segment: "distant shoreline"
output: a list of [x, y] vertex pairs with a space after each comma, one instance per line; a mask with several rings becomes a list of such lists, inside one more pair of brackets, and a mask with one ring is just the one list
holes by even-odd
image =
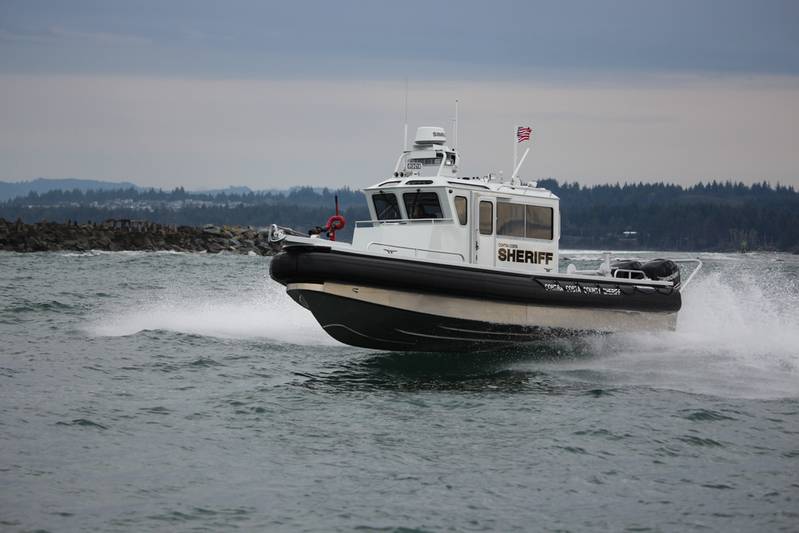
[[[537, 184], [560, 198], [561, 212], [560, 247], [571, 248], [737, 252], [756, 251], [799, 252], [799, 193], [792, 186], [711, 182], [685, 187], [665, 183], [582, 186], [576, 183], [560, 183], [552, 179], [543, 179]], [[273, 223], [303, 231], [324, 223], [334, 211], [337, 197], [341, 213], [348, 222], [338, 235], [342, 241], [352, 240], [356, 221], [371, 219], [367, 198], [352, 189], [319, 190], [306, 186], [286, 191], [228, 192], [216, 194], [191, 192], [179, 188], [171, 191], [134, 189], [100, 190], [53, 190], [0, 201], [0, 218], [32, 224], [43, 221], [83, 223], [111, 219], [145, 220], [165, 226], [170, 232], [173, 227], [197, 228], [209, 223], [222, 227], [253, 228]], [[165, 240], [165, 248], [186, 247], [190, 251], [202, 251], [206, 239], [201, 236], [199, 242]], [[124, 235], [119, 243], [107, 245], [132, 246], [134, 250], [149, 249]], [[241, 248], [235, 243], [209, 241], [211, 248]], [[158, 237], [152, 247], [159, 250], [162, 245]], [[59, 246], [56, 241], [40, 245], [45, 247]], [[28, 248], [37, 249], [38, 244], [34, 242]]]
[[[226, 225], [218, 226], [209, 224], [201, 227], [163, 224], [139, 220], [116, 219], [98, 223], [56, 222], [44, 222], [27, 223], [20, 221], [10, 222], [0, 217], [0, 250], [22, 253], [60, 251], [86, 252], [93, 251], [168, 251], [192, 253], [228, 253], [267, 256], [274, 255], [274, 250], [269, 246], [266, 231], [247, 226]], [[576, 250], [621, 250], [625, 247], [603, 246], [599, 243], [572, 242], [567, 238], [562, 242], [561, 252]], [[702, 252], [739, 253], [741, 249], [678, 250], [682, 252]], [[797, 254], [799, 251], [783, 250], [756, 249], [746, 251], [759, 252], [780, 252]], [[637, 248], [642, 252], [663, 250]]]
[[167, 225], [144, 221], [122, 220], [108, 220], [102, 223], [50, 222], [25, 223], [20, 221], [10, 222], [0, 218], [0, 250], [24, 253], [32, 252], [65, 251], [85, 252], [93, 250], [108, 251], [160, 251], [220, 253], [224, 252], [264, 256], [274, 255], [268, 242], [266, 232], [251, 227], [206, 225], [202, 227]]

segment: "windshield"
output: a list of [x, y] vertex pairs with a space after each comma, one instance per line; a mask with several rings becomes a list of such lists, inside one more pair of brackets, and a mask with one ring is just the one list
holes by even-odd
[[403, 194], [403, 199], [409, 219], [430, 219], [443, 218], [442, 210], [438, 199], [438, 195], [434, 192], [414, 192]]
[[402, 218], [399, 209], [398, 201], [396, 195], [392, 194], [381, 193], [379, 194], [374, 194], [372, 198], [375, 211], [378, 220], [396, 220]]

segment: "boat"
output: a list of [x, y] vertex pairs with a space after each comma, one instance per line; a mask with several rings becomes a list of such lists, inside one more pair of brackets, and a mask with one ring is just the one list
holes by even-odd
[[271, 260], [270, 274], [298, 304], [308, 309], [328, 334], [344, 344], [379, 350], [425, 352], [476, 351], [491, 350], [554, 338], [603, 333], [673, 329], [681, 306], [681, 284], [679, 264], [665, 258], [644, 262], [632, 259], [611, 261], [608, 253], [597, 268], [581, 270], [571, 263], [559, 271], [560, 199], [549, 190], [518, 178], [519, 162], [509, 180], [496, 175], [460, 177], [458, 150], [448, 145], [444, 128], [428, 126], [418, 128], [412, 148], [403, 150], [388, 178], [364, 189], [371, 220], [355, 222], [352, 243], [336, 240], [336, 233], [347, 224], [337, 208], [326, 224], [305, 233], [274, 225], [269, 229], [269, 240], [279, 251]]

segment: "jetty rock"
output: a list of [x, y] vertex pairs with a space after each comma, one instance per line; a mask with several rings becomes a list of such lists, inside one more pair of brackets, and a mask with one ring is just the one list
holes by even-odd
[[274, 254], [269, 244], [266, 230], [251, 227], [206, 225], [202, 227], [168, 225], [141, 220], [111, 219], [98, 223], [69, 221], [62, 223], [45, 221], [29, 223], [18, 220], [13, 222], [0, 218], [0, 250], [19, 252], [76, 251], [102, 250], [107, 251], [162, 251], [228, 253], [265, 256]]

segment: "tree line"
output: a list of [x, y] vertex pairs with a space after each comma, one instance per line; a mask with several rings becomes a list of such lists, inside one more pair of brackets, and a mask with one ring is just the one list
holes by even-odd
[[350, 204], [361, 202], [363, 198], [360, 192], [345, 188], [333, 190], [326, 188], [320, 190], [307, 186], [293, 188], [287, 191], [253, 191], [246, 193], [231, 193], [227, 192], [209, 193], [187, 191], [182, 187], [166, 190], [153, 188], [145, 189], [133, 187], [121, 189], [99, 189], [83, 190], [78, 188], [67, 190], [56, 189], [41, 193], [33, 192], [7, 200], [0, 205], [5, 206], [54, 206], [66, 204], [74, 204], [85, 205], [125, 200], [133, 202], [162, 203], [181, 202], [186, 201], [243, 205], [285, 204], [294, 205], [333, 205], [335, 195], [339, 196], [340, 202]]
[[[548, 179], [538, 183], [561, 198], [561, 246], [575, 248], [689, 250], [778, 250], [799, 252], [799, 194], [793, 187], [764, 183], [749, 184], [715, 181], [686, 187], [664, 183], [632, 183], [585, 186]], [[171, 190], [129, 188], [117, 190], [55, 190], [44, 193], [32, 193], [0, 203], [0, 216], [7, 220], [96, 222], [108, 219], [140, 219], [166, 224], [197, 226], [206, 224], [263, 226], [273, 223], [305, 230], [324, 223], [333, 212], [335, 195], [339, 197], [340, 206], [349, 223], [340, 236], [345, 239], [351, 238], [354, 221], [368, 219], [369, 215], [363, 194], [346, 188], [334, 190], [299, 187], [286, 192], [265, 191], [236, 194], [226, 193], [209, 194], [185, 191], [182, 187]]]
[[561, 245], [570, 247], [659, 249], [664, 250], [764, 250], [799, 251], [799, 193], [792, 187], [764, 182], [747, 185], [730, 181], [702, 183], [687, 187], [667, 183], [598, 185], [585, 187], [575, 183], [560, 184], [555, 180], [541, 180], [538, 185], [551, 191], [561, 198]]

